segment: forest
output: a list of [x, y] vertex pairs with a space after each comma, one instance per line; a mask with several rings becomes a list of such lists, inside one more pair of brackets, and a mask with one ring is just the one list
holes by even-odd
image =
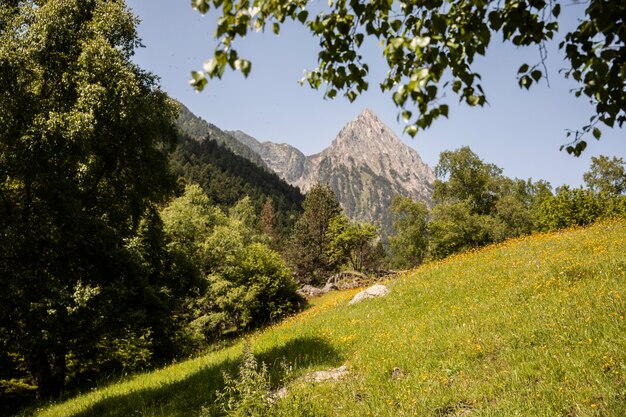
[[600, 219], [626, 215], [626, 172], [623, 158], [596, 157], [584, 177], [585, 188], [553, 187], [548, 182], [507, 178], [497, 166], [484, 161], [468, 147], [442, 152], [437, 167], [432, 201], [428, 204], [397, 196], [393, 201], [394, 233], [383, 237], [378, 226], [347, 219], [329, 186], [320, 183], [305, 195], [210, 137], [193, 138], [181, 128], [180, 106], [160, 89], [156, 77], [133, 64], [132, 55], [139, 42], [135, 18], [120, 1], [91, 0], [4, 2], [0, 6], [0, 291], [0, 397], [7, 410], [88, 389], [101, 379], [151, 368], [195, 355], [260, 327], [270, 325], [306, 307], [307, 301], [295, 291], [305, 284], [323, 286], [331, 276], [343, 270], [369, 274], [380, 270], [403, 269], [522, 235], [590, 224]]

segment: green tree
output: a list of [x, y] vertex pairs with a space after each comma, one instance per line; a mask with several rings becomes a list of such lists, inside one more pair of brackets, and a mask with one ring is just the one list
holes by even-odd
[[202, 246], [206, 239], [217, 226], [225, 226], [228, 222], [227, 216], [218, 208], [212, 205], [209, 199], [199, 186], [195, 184], [186, 185], [183, 195], [173, 200], [161, 210], [161, 215], [164, 225], [164, 229], [170, 239], [169, 247], [173, 250], [187, 254], [198, 268], [206, 273], [211, 267], [211, 263], [207, 262]]
[[433, 200], [435, 204], [454, 203], [466, 201], [472, 213], [481, 214], [491, 214], [500, 193], [500, 180], [502, 170], [494, 165], [483, 162], [468, 146], [456, 150], [441, 152], [435, 171], [437, 178], [433, 187]]
[[[522, 64], [517, 75], [520, 87], [529, 88], [544, 76], [542, 63], [545, 58], [545, 43], [553, 39], [558, 30], [561, 5], [556, 1], [536, 0], [527, 1], [507, 0], [499, 2], [483, 1], [443, 0], [416, 3], [412, 2], [341, 0], [331, 2], [315, 16], [308, 15], [309, 0], [291, 0], [275, 2], [241, 0], [225, 2], [218, 0], [192, 0], [192, 6], [204, 14], [211, 8], [218, 9], [216, 37], [219, 41], [212, 58], [205, 62], [204, 71], [192, 72], [192, 83], [199, 90], [205, 86], [208, 78], [221, 77], [227, 67], [241, 71], [246, 77], [251, 69], [251, 63], [237, 54], [236, 40], [269, 26], [276, 35], [285, 21], [290, 20], [307, 27], [313, 36], [319, 39], [318, 67], [306, 74], [302, 81], [317, 89], [324, 84], [326, 99], [342, 93], [351, 101], [369, 87], [368, 76], [369, 68], [359, 51], [366, 37], [373, 38], [384, 46], [383, 53], [390, 71], [379, 83], [382, 90], [391, 93], [403, 119], [409, 123], [405, 129], [411, 136], [428, 127], [440, 116], [448, 117], [449, 108], [444, 98], [454, 94], [470, 106], [482, 106], [488, 101], [481, 85], [481, 77], [474, 67], [475, 58], [486, 55], [492, 39], [497, 35], [505, 42], [518, 46], [538, 45], [541, 55], [541, 62]], [[578, 155], [586, 148], [585, 136], [601, 137], [598, 122], [608, 126], [623, 125], [626, 120], [626, 73], [623, 69], [626, 43], [622, 30], [626, 13], [626, 3], [620, 1], [590, 0], [586, 5], [584, 17], [559, 45], [570, 65], [563, 74], [580, 84], [575, 91], [576, 96], [586, 96], [596, 108], [589, 123], [578, 130], [568, 132], [575, 137], [566, 150]]]
[[425, 259], [428, 243], [427, 218], [428, 214], [428, 210], [426, 206], [423, 202], [417, 202], [407, 197], [397, 196], [393, 196], [391, 208], [393, 215], [393, 233], [389, 239], [389, 245], [393, 263], [395, 267], [402, 268], [411, 268], [421, 263]]
[[500, 237], [502, 239], [510, 238], [528, 234], [537, 229], [537, 213], [543, 201], [552, 196], [551, 186], [548, 182], [541, 180], [534, 182], [531, 180], [511, 179], [507, 177], [501, 177], [499, 181], [500, 196], [495, 205], [492, 215], [501, 221], [505, 226]]
[[586, 185], [591, 191], [597, 194], [606, 194], [610, 196], [617, 196], [626, 194], [626, 172], [624, 160], [615, 156], [610, 158], [601, 154], [600, 156], [591, 158], [592, 162], [588, 171], [583, 174], [583, 178]]
[[576, 188], [572, 189], [567, 186], [563, 186], [558, 189], [556, 195], [545, 200], [542, 204], [538, 213], [538, 222], [540, 230], [547, 231], [557, 230], [572, 226], [581, 226], [590, 224], [602, 216], [603, 210], [601, 200], [597, 198], [591, 191], [580, 188]]
[[466, 200], [456, 203], [439, 205], [434, 207], [431, 212], [431, 216], [428, 226], [430, 236], [428, 253], [431, 258], [440, 259], [456, 253], [484, 246], [502, 239], [502, 231], [505, 227], [500, 220], [492, 216], [473, 213], [472, 208]]
[[79, 354], [88, 352], [108, 334], [112, 337], [130, 327], [140, 332], [146, 322], [133, 323], [135, 311], [143, 308], [137, 279], [138, 268], [123, 241], [135, 235], [146, 209], [166, 196], [171, 188], [166, 151], [173, 146], [175, 139], [174, 120], [176, 108], [158, 87], [155, 77], [139, 69], [131, 60], [135, 46], [139, 43], [135, 29], [137, 21], [128, 11], [122, 1], [88, 0], [64, 0], [32, 1], [0, 2], [0, 201], [0, 334], [12, 351], [23, 357], [42, 397], [59, 394], [66, 378], [68, 353]]
[[433, 199], [436, 205], [432, 210], [428, 227], [430, 234], [429, 251], [431, 256], [438, 258], [460, 251], [483, 246], [487, 244], [530, 233], [537, 228], [536, 219], [537, 213], [542, 202], [551, 196], [551, 186], [544, 181], [533, 182], [529, 180], [511, 179], [502, 175], [501, 168], [483, 161], [466, 146], [454, 151], [445, 151], [441, 153], [439, 163], [434, 170], [438, 178], [434, 184]]
[[538, 229], [545, 231], [551, 231], [573, 226], [582, 226], [590, 224], [602, 218], [626, 215], [626, 196], [622, 195], [618, 196], [610, 195], [605, 193], [597, 194], [588, 189], [578, 188], [572, 189], [564, 185], [558, 189], [556, 195], [546, 199], [542, 203], [537, 214]]
[[220, 208], [211, 205], [209, 199], [198, 185], [192, 184], [187, 186], [183, 195], [173, 200], [161, 211], [165, 229], [171, 240], [170, 247], [184, 253], [188, 253], [204, 283], [196, 297], [187, 304], [191, 307], [186, 314], [193, 339], [201, 343], [225, 336], [232, 336], [241, 332], [275, 320], [297, 310], [300, 300], [295, 291], [295, 284], [290, 271], [279, 254], [262, 243], [263, 239], [258, 232], [256, 217], [249, 198], [244, 198], [229, 210], [229, 216], [225, 215]]
[[288, 258], [296, 276], [301, 282], [306, 283], [320, 284], [325, 281], [326, 276], [337, 269], [337, 262], [330, 259], [328, 255], [328, 249], [330, 241], [328, 233], [331, 220], [341, 214], [341, 209], [334, 193], [329, 186], [317, 184], [308, 191], [303, 204], [303, 214], [295, 224], [293, 233], [288, 244]]
[[366, 266], [369, 254], [373, 251], [376, 238], [378, 238], [378, 233], [373, 225], [365, 223], [352, 222], [343, 214], [331, 219], [328, 230], [328, 234], [329, 242], [327, 252], [331, 262], [335, 262], [339, 263], [348, 262], [352, 269], [356, 271], [363, 272]]

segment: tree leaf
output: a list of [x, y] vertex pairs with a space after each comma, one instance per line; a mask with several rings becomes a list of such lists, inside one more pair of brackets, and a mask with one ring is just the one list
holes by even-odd
[[537, 82], [539, 81], [542, 76], [542, 72], [539, 70], [535, 70], [531, 72], [531, 77]]
[[592, 133], [596, 140], [599, 140], [601, 137], [601, 130], [597, 128], [594, 128]]

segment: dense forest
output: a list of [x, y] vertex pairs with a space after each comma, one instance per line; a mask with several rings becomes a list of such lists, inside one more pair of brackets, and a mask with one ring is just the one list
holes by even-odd
[[138, 42], [135, 18], [122, 3], [99, 0], [0, 2], [0, 288], [0, 411], [15, 410], [18, 405], [87, 389], [104, 378], [157, 366], [201, 352], [214, 344], [279, 320], [305, 307], [306, 301], [295, 291], [304, 284], [322, 285], [338, 271], [355, 271], [364, 274], [384, 268], [410, 268], [424, 262], [525, 234], [591, 223], [599, 218], [626, 215], [626, 175], [622, 158], [594, 157], [583, 188], [553, 187], [545, 182], [506, 178], [499, 167], [482, 160], [467, 147], [442, 153], [436, 171], [432, 208], [398, 195], [394, 201], [394, 232], [385, 246], [376, 226], [348, 220], [329, 186], [319, 183], [304, 196], [250, 156], [244, 145], [234, 145], [219, 129], [193, 117], [161, 91], [155, 76], [138, 68], [130, 59]]
[[249, 160], [232, 152], [229, 148], [208, 137], [204, 140], [198, 141], [181, 133], [176, 150], [170, 156], [172, 170], [179, 178], [183, 178], [186, 182], [199, 184], [214, 204], [224, 207], [232, 206], [243, 197], [248, 196], [259, 212], [267, 198], [271, 198], [281, 226], [287, 227], [301, 211], [301, 205], [303, 197], [298, 188], [293, 187], [282, 180], [276, 175], [256, 165]]

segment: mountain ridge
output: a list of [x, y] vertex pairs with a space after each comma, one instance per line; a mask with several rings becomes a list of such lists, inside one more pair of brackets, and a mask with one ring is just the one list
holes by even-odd
[[178, 103], [180, 107], [179, 117], [176, 122], [178, 129], [178, 145], [170, 157], [170, 165], [174, 174], [185, 179], [187, 182], [199, 184], [214, 204], [229, 207], [248, 195], [259, 212], [267, 198], [271, 196], [281, 227], [292, 223], [292, 215], [301, 212], [301, 205], [304, 198], [299, 189], [283, 180], [263, 162], [262, 158], [253, 150], [216, 126], [196, 116], [182, 104]]
[[434, 178], [434, 173], [422, 160], [417, 151], [405, 144], [369, 109], [364, 109], [358, 117], [345, 125], [327, 148], [318, 153], [307, 156], [291, 145], [260, 141], [241, 131], [227, 132], [233, 137], [257, 153], [268, 167], [278, 174], [282, 179], [306, 192], [316, 183], [328, 184], [337, 195], [339, 201], [349, 217], [379, 224], [384, 231], [390, 232], [392, 222], [390, 208], [392, 196], [397, 194], [430, 203]]

